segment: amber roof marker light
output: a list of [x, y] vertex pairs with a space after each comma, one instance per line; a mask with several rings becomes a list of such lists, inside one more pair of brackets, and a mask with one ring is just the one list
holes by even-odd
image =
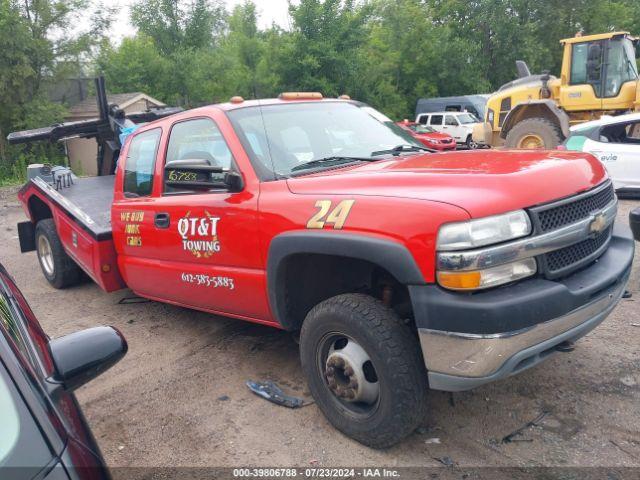
[[323, 95], [319, 92], [283, 92], [277, 97], [281, 100], [302, 100], [306, 99], [317, 100], [323, 100]]
[[244, 102], [244, 98], [241, 96], [234, 96], [230, 98], [229, 102], [233, 104], [239, 104]]
[[349, 95], [343, 94], [339, 96], [338, 95], [338, 99], [345, 100], [351, 100], [351, 97]]

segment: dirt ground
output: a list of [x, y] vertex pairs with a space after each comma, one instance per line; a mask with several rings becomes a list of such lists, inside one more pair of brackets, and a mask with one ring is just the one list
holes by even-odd
[[[122, 331], [129, 342], [129, 352], [123, 360], [98, 379], [79, 390], [77, 395], [109, 466], [439, 466], [436, 458], [449, 457], [461, 467], [495, 466], [640, 466], [640, 302], [638, 260], [629, 287], [634, 296], [622, 302], [602, 325], [579, 342], [573, 354], [559, 354], [515, 377], [465, 393], [431, 392], [429, 423], [396, 447], [383, 451], [372, 450], [352, 441], [333, 429], [314, 404], [295, 411], [269, 403], [251, 393], [245, 385], [246, 380], [272, 379], [294, 395], [309, 397], [298, 359], [298, 347], [290, 334], [232, 319], [218, 317], [158, 303], [118, 304], [121, 299], [132, 295], [128, 290], [107, 294], [90, 282], [61, 292], [50, 287], [42, 275], [35, 253], [19, 253], [16, 223], [25, 219], [12, 188], [0, 189], [0, 260], [14, 277], [48, 334], [54, 337], [97, 325], [114, 325]], [[543, 413], [548, 412], [538, 425], [526, 429], [516, 442], [502, 444], [500, 439]], [[637, 202], [622, 201], [618, 222], [627, 222], [627, 213]]]

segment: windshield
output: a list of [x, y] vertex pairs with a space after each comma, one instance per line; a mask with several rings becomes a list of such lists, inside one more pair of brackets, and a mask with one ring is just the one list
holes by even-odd
[[638, 76], [635, 52], [633, 44], [629, 39], [623, 38], [614, 38], [608, 43], [606, 70], [606, 74], [604, 84], [604, 97], [613, 97], [618, 95], [623, 84], [629, 81], [635, 81]]
[[628, 80], [635, 80], [638, 76], [638, 65], [636, 62], [636, 50], [634, 46], [632, 41], [627, 38], [622, 43], [624, 51], [624, 61], [625, 67], [622, 69], [627, 71]]
[[435, 132], [435, 130], [429, 126], [418, 124], [414, 125], [410, 125], [409, 128], [417, 133], [431, 133]]
[[236, 130], [259, 175], [264, 178], [289, 177], [296, 168], [306, 163], [328, 158], [341, 157], [372, 158], [372, 153], [393, 149], [401, 145], [423, 147], [410, 134], [396, 125], [387, 117], [370, 107], [344, 102], [309, 102], [241, 108], [227, 113]]
[[460, 124], [465, 124], [478, 123], [479, 121], [476, 117], [469, 113], [464, 113], [457, 116], [458, 120], [459, 120]]
[[638, 78], [638, 71], [636, 59], [635, 57], [636, 53], [634, 45], [632, 41], [628, 39], [624, 39], [623, 43], [626, 59], [626, 67], [631, 79]]

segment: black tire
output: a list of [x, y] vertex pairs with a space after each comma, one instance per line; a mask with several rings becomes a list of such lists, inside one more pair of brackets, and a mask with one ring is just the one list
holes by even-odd
[[[323, 301], [311, 310], [303, 323], [300, 339], [301, 362], [311, 392], [318, 406], [332, 425], [346, 435], [368, 446], [375, 448], [387, 448], [397, 443], [416, 429], [424, 418], [428, 386], [425, 366], [416, 334], [409, 326], [402, 322], [395, 312], [372, 297], [362, 294], [342, 294]], [[324, 358], [322, 354], [324, 339], [333, 335], [344, 335], [356, 341], [367, 353], [375, 370], [380, 392], [374, 405], [364, 405], [372, 411], [353, 411], [359, 405], [343, 401], [331, 391], [324, 370]]]
[[523, 120], [515, 125], [507, 134], [505, 142], [505, 146], [509, 148], [524, 148], [521, 143], [527, 135], [535, 135], [541, 140], [543, 144], [542, 148], [547, 149], [555, 149], [558, 145], [562, 143], [564, 137], [560, 128], [556, 123], [546, 118], [531, 118]]
[[[56, 230], [55, 224], [52, 219], [43, 219], [36, 224], [35, 235], [36, 250], [41, 268], [45, 277], [52, 286], [58, 289], [62, 289], [79, 283], [82, 277], [82, 271], [78, 265], [71, 259], [64, 250]], [[50, 248], [52, 263], [46, 268], [47, 262], [43, 256], [40, 246], [45, 239]]]
[[479, 148], [479, 145], [474, 141], [473, 140], [472, 135], [468, 135], [468, 136], [465, 143], [466, 143], [466, 147], [471, 150], [473, 150]]

